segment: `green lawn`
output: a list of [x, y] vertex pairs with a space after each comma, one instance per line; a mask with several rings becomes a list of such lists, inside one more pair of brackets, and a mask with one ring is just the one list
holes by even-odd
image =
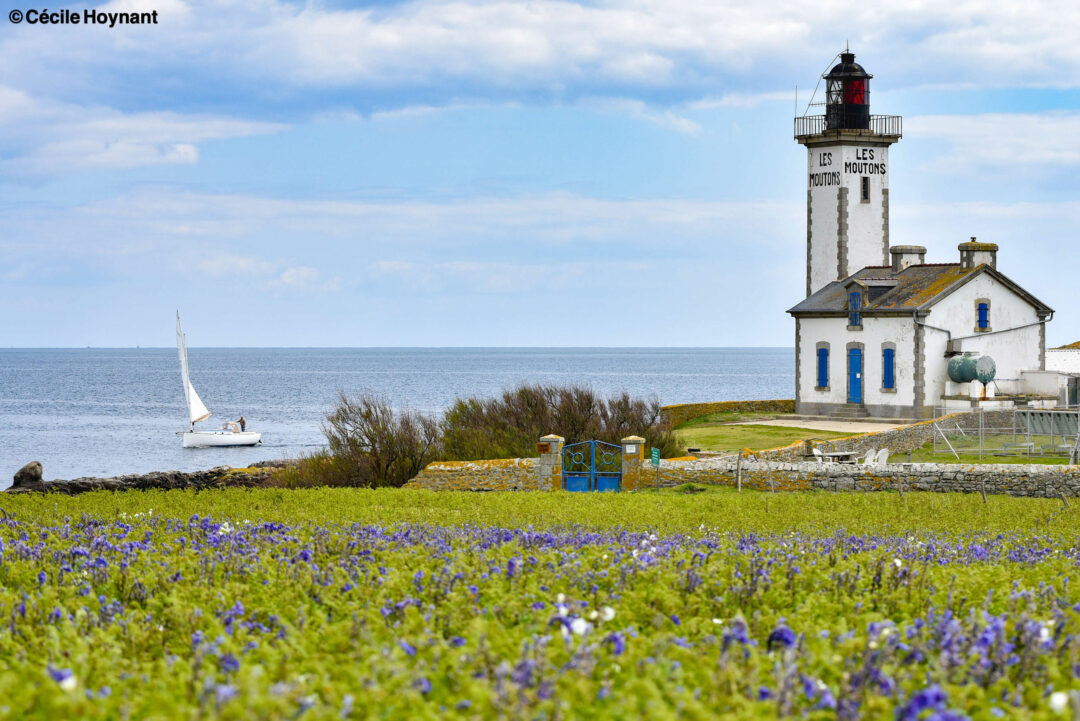
[[785, 446], [800, 440], [813, 439], [828, 440], [853, 435], [848, 433], [840, 433], [800, 428], [759, 425], [702, 424], [678, 429], [675, 433], [685, 447], [719, 452], [736, 451], [745, 448], [760, 450]]
[[[937, 451], [935, 455], [933, 442], [929, 442], [912, 453], [912, 462], [960, 463], [965, 464], [1038, 464], [1059, 465], [1068, 464], [1068, 456], [1045, 456], [1037, 454], [1027, 455], [1022, 453], [1022, 449], [1013, 448], [1007, 453], [1001, 448], [1004, 443], [1012, 442], [1014, 438], [1010, 436], [992, 436], [984, 439], [984, 446], [1000, 449], [984, 451], [980, 459], [977, 447], [977, 437], [971, 437], [967, 439], [950, 437], [950, 441], [959, 455], [959, 459], [951, 452], [946, 444], [939, 439], [937, 445]], [[1033, 438], [1036, 448], [1050, 444], [1049, 437]], [[903, 453], [890, 459], [896, 462], [907, 461], [907, 455]]]

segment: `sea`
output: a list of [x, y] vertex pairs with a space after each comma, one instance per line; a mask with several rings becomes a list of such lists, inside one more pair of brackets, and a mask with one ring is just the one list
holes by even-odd
[[175, 348], [80, 349], [0, 349], [0, 488], [10, 487], [13, 474], [30, 460], [42, 461], [46, 480], [110, 476], [164, 470], [202, 470], [222, 465], [240, 467], [264, 460], [295, 458], [326, 446], [320, 425], [340, 394], [378, 394], [396, 408], [439, 414], [458, 397], [491, 397], [522, 382], [588, 386], [604, 396], [624, 391], [666, 404], [794, 397], [794, 348], [189, 348], [192, 384], [214, 415], [198, 427], [213, 430], [243, 414], [250, 430], [262, 431], [263, 445], [249, 448], [182, 448], [179, 433], [186, 429], [186, 409]]

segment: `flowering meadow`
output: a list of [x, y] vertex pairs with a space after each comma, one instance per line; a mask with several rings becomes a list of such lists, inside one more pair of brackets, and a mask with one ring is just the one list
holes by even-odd
[[420, 491], [334, 489], [3, 496], [0, 505], [0, 717], [137, 719], [590, 718], [1021, 719], [1080, 718], [1080, 539], [1078, 510], [1052, 500], [952, 495], [713, 492], [701, 494], [439, 494]]

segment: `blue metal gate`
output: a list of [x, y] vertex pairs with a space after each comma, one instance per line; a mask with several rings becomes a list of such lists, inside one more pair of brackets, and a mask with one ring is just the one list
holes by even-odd
[[621, 446], [598, 441], [588, 441], [564, 446], [562, 453], [562, 473], [564, 490], [574, 492], [588, 492], [592, 491], [613, 492], [621, 490], [622, 450]]

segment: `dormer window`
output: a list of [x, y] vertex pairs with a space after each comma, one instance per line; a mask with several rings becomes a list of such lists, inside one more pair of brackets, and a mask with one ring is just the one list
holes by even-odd
[[861, 316], [862, 294], [860, 291], [853, 291], [849, 293], [849, 327], [857, 327], [861, 326]]

